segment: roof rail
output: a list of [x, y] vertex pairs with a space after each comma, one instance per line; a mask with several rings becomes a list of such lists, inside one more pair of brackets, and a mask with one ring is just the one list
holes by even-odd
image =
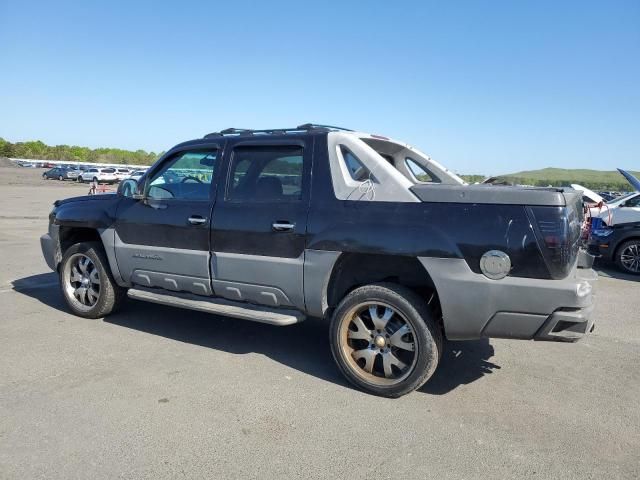
[[323, 129], [330, 130], [353, 131], [353, 130], [341, 127], [328, 125], [316, 124], [311, 123], [307, 123], [297, 127], [297, 129], [304, 130]]
[[218, 132], [213, 132], [205, 135], [204, 138], [209, 138], [230, 135], [258, 135], [281, 134], [307, 132], [313, 130], [330, 130], [353, 131], [345, 128], [333, 126], [308, 123], [290, 128], [279, 128], [258, 130], [254, 129], [230, 128], [224, 129]]

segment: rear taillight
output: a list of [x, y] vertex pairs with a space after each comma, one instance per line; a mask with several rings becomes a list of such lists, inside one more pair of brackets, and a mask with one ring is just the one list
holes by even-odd
[[565, 278], [569, 273], [576, 259], [579, 246], [581, 224], [580, 217], [574, 205], [565, 207], [528, 207], [527, 210], [541, 250], [550, 274], [554, 279]]

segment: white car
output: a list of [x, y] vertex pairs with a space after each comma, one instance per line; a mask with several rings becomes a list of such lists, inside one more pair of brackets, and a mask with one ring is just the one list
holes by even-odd
[[136, 181], [139, 181], [142, 176], [146, 173], [146, 170], [136, 170], [132, 172], [131, 173], [128, 177], [130, 179], [132, 179]]
[[616, 198], [606, 203], [599, 195], [578, 185], [572, 185], [573, 189], [582, 190], [585, 197], [590, 197], [594, 200], [598, 198], [601, 199], [594, 205], [588, 205], [592, 217], [601, 218], [605, 224], [610, 226], [625, 223], [640, 222], [640, 181], [632, 175], [625, 171], [619, 169], [620, 173], [636, 188], [636, 191]]
[[77, 178], [79, 182], [90, 182], [95, 180], [99, 183], [116, 183], [118, 180], [116, 173], [116, 169], [112, 168], [91, 168], [79, 175]]
[[595, 207], [591, 209], [592, 216], [601, 218], [605, 224], [610, 226], [625, 223], [640, 222], [640, 192], [633, 192], [617, 198], [605, 204], [600, 208]]
[[118, 180], [118, 182], [130, 177], [132, 171], [128, 168], [116, 168], [115, 171], [116, 176]]

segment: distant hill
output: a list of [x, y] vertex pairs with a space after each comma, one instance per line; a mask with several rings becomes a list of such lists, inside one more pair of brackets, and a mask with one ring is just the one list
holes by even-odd
[[[573, 183], [579, 184], [593, 190], [619, 190], [626, 191], [633, 190], [631, 186], [618, 171], [604, 171], [584, 169], [573, 169], [545, 168], [543, 169], [517, 172], [512, 174], [500, 175], [498, 177], [512, 183], [525, 185], [544, 186], [568, 186]], [[631, 173], [640, 179], [640, 172], [632, 171]]]

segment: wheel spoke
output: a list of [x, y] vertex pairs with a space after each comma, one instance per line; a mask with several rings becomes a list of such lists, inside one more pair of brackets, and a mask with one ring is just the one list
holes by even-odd
[[78, 262], [78, 266], [83, 275], [87, 273], [88, 258], [84, 257], [82, 257]]
[[394, 365], [401, 370], [406, 369], [407, 365], [399, 359], [391, 352], [387, 352], [382, 354], [383, 363], [384, 375], [388, 378], [393, 376], [393, 371], [392, 366]]
[[95, 291], [92, 287], [87, 289], [87, 293], [88, 301], [92, 304], [94, 304], [97, 300], [99, 295], [97, 291]]
[[359, 329], [356, 331], [349, 330], [347, 335], [349, 339], [361, 340], [365, 340], [369, 341], [372, 337], [372, 333], [365, 325], [361, 317], [357, 316], [351, 322]]
[[408, 342], [404, 341], [402, 337], [407, 334], [412, 333], [409, 327], [406, 323], [394, 333], [389, 339], [389, 343], [393, 346], [404, 350], [413, 351], [415, 350], [415, 346], [414, 342]]
[[81, 303], [86, 304], [86, 300], [87, 290], [85, 287], [77, 287], [79, 288], [75, 289], [74, 294], [78, 299]]
[[92, 283], [95, 284], [100, 285], [99, 275], [98, 274], [98, 270], [94, 268], [90, 274], [89, 277]]
[[394, 311], [389, 307], [385, 307], [384, 313], [381, 318], [378, 314], [378, 305], [373, 305], [369, 307], [369, 312], [372, 320], [376, 329], [381, 330], [385, 329], [386, 325], [393, 315]]
[[372, 373], [375, 359], [378, 353], [378, 352], [373, 350], [369, 348], [359, 350], [355, 351], [351, 354], [355, 360], [365, 359], [365, 363], [362, 368], [369, 373]]
[[79, 282], [82, 280], [82, 276], [76, 267], [74, 267], [76, 266], [72, 267], [71, 272], [70, 281], [73, 282]]

